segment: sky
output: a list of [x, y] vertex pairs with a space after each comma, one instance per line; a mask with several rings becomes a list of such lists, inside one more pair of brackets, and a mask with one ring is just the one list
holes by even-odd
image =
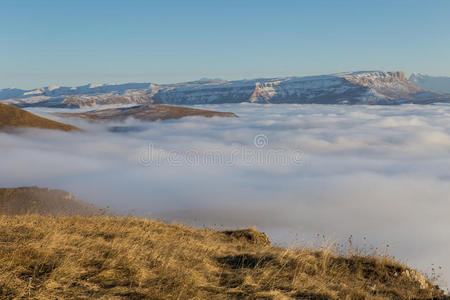
[[168, 83], [208, 78], [236, 79], [281, 76], [327, 74], [346, 71], [369, 70], [402, 70], [408, 73], [419, 72], [434, 75], [450, 75], [450, 17], [450, 1], [394, 1], [390, 0], [364, 1], [233, 1], [116, 1], [1, 0], [0, 5], [0, 87], [32, 88], [51, 85], [75, 86], [90, 83], [143, 82]]

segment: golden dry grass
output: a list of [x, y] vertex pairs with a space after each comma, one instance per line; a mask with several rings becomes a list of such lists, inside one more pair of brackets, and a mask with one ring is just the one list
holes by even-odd
[[59, 130], [66, 131], [79, 130], [77, 127], [40, 117], [20, 108], [0, 103], [0, 129], [8, 128], [27, 127], [46, 129]]
[[0, 299], [7, 299], [430, 299], [439, 295], [439, 291], [419, 274], [388, 258], [355, 256], [339, 256], [330, 249], [317, 250], [307, 249], [288, 249], [271, 246], [265, 235], [254, 230], [233, 231], [223, 232], [207, 229], [197, 229], [145, 219], [117, 217], [58, 217], [31, 215], [23, 216], [4, 216], [0, 217]]

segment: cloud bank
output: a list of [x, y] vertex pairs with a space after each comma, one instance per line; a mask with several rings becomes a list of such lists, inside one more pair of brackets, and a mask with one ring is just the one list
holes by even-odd
[[[90, 124], [78, 119], [70, 119], [71, 123], [87, 130], [83, 133], [64, 133], [35, 130], [28, 130], [16, 135], [0, 133], [0, 181], [2, 186], [38, 185], [64, 189], [87, 201], [114, 209], [197, 225], [233, 227], [254, 226], [269, 233], [274, 241], [290, 244], [296, 237], [308, 243], [318, 234], [342, 241], [352, 235], [361, 246], [366, 240], [376, 247], [389, 244], [390, 253], [426, 272], [434, 265], [443, 267], [444, 280], [450, 282], [450, 260], [447, 255], [450, 247], [450, 106], [446, 105], [359, 106], [230, 104], [198, 107], [236, 113], [240, 118], [186, 118], [181, 120], [146, 123], [130, 120], [123, 123]], [[128, 126], [141, 130], [118, 133], [108, 131], [113, 126]], [[48, 116], [49, 110], [36, 109], [33, 111]], [[255, 139], [262, 136], [259, 145]]]

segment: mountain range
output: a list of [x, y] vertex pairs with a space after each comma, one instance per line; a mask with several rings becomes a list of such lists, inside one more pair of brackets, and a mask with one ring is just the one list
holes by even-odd
[[347, 104], [397, 104], [408, 103], [425, 104], [437, 102], [450, 102], [450, 94], [437, 91], [433, 91], [414, 83], [414, 78], [408, 80], [404, 72], [363, 71], [359, 72], [303, 77], [291, 77], [228, 81], [217, 79], [170, 84], [138, 83], [116, 84], [92, 84], [76, 87], [65, 87], [53, 86], [32, 90], [6, 89], [0, 90], [0, 100], [17, 106], [74, 107], [86, 107], [102, 105], [176, 104], [181, 105], [235, 103], [247, 102], [254, 103]]

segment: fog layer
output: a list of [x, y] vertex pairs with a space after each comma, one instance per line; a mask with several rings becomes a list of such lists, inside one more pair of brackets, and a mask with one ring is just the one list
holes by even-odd
[[[231, 104], [215, 106], [198, 106], [203, 108], [235, 112], [240, 118], [210, 118], [192, 117], [179, 120], [148, 123], [129, 120], [124, 123], [106, 123], [92, 124], [76, 119], [62, 120], [84, 128], [82, 133], [65, 133], [37, 130], [28, 130], [14, 134], [0, 133], [0, 182], [2, 186], [34, 185], [64, 189], [87, 201], [117, 210], [198, 225], [234, 227], [253, 226], [268, 232], [274, 241], [290, 244], [296, 237], [307, 242], [313, 240], [317, 233], [333, 240], [346, 240], [351, 234], [360, 246], [367, 241], [376, 248], [388, 244], [391, 254], [424, 271], [429, 271], [433, 264], [443, 267], [444, 279], [450, 280], [450, 142], [450, 106], [442, 105], [419, 106], [413, 105], [389, 106], [276, 105]], [[122, 133], [111, 132], [111, 127], [128, 126], [139, 130]], [[34, 109], [47, 117], [51, 111]]]

